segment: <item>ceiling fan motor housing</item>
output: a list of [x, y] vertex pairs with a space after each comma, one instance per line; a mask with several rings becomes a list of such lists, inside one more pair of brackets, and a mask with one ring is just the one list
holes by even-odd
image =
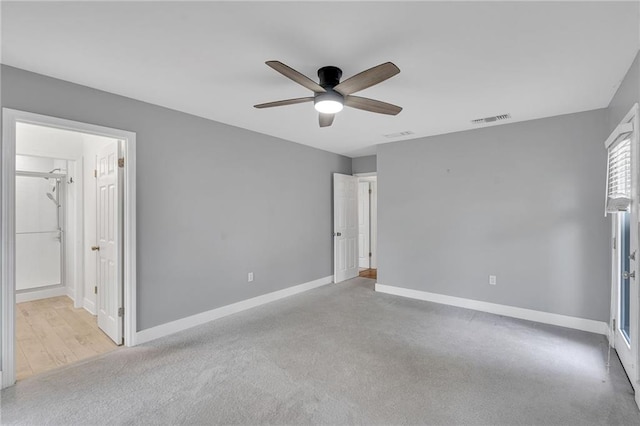
[[320, 81], [319, 82], [320, 86], [326, 89], [331, 89], [339, 84], [342, 75], [342, 71], [340, 68], [333, 66], [326, 66], [319, 69], [317, 73]]
[[340, 79], [342, 75], [342, 71], [340, 68], [333, 66], [326, 66], [318, 69], [319, 84], [327, 91], [324, 93], [316, 93], [314, 97], [314, 104], [324, 101], [335, 101], [344, 104], [344, 96], [332, 89], [340, 83]]

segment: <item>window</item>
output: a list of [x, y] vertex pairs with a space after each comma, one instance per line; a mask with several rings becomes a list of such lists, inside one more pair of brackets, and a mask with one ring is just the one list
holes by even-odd
[[633, 131], [633, 127], [631, 123], [625, 123], [617, 128], [606, 143], [608, 152], [607, 171], [606, 196], [605, 214], [623, 211], [627, 211], [631, 203], [631, 134]]

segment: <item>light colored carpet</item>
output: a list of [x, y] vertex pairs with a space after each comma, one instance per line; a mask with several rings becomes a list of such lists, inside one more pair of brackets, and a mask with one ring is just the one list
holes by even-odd
[[603, 336], [381, 294], [373, 292], [373, 280], [357, 278], [343, 284], [331, 285], [213, 322], [136, 348], [118, 350], [98, 358], [33, 377], [1, 392], [2, 424], [304, 424], [548, 424], [563, 425], [610, 424], [639, 425], [640, 419], [629, 383], [615, 355], [609, 373], [605, 367], [607, 346]]

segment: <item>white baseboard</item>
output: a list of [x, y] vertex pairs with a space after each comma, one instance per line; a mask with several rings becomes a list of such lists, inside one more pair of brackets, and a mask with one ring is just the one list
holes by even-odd
[[92, 301], [86, 298], [84, 298], [83, 301], [83, 308], [93, 315], [96, 315], [95, 302]]
[[612, 329], [610, 326], [610, 324], [607, 324], [606, 329], [606, 334], [608, 343], [611, 348], [614, 348], [614, 343]]
[[329, 284], [333, 282], [333, 276], [329, 276], [323, 278], [252, 298], [184, 318], [137, 332], [135, 336], [134, 346], [181, 331], [236, 313], [297, 294], [303, 292], [325, 285]]
[[376, 283], [375, 286], [375, 291], [388, 294], [453, 306], [510, 317], [569, 328], [600, 334], [607, 336], [609, 331], [608, 324], [605, 322], [551, 313], [475, 300], [397, 287]]
[[29, 301], [44, 299], [54, 297], [63, 296], [67, 296], [67, 291], [66, 287], [56, 287], [54, 288], [50, 288], [39, 290], [30, 291], [22, 293], [16, 293], [15, 297], [16, 299], [16, 303], [28, 302]]
[[66, 294], [74, 303], [75, 305], [75, 291], [74, 289], [70, 287], [66, 287]]

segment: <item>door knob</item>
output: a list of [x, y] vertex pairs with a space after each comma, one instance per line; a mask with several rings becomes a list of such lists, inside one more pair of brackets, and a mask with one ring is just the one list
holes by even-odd
[[624, 271], [623, 274], [623, 278], [625, 279], [634, 278], [635, 280], [635, 271], [634, 271], [630, 273], [626, 271]]
[[93, 251], [99, 251], [100, 249], [100, 247], [98, 246], [92, 246], [91, 249]]

